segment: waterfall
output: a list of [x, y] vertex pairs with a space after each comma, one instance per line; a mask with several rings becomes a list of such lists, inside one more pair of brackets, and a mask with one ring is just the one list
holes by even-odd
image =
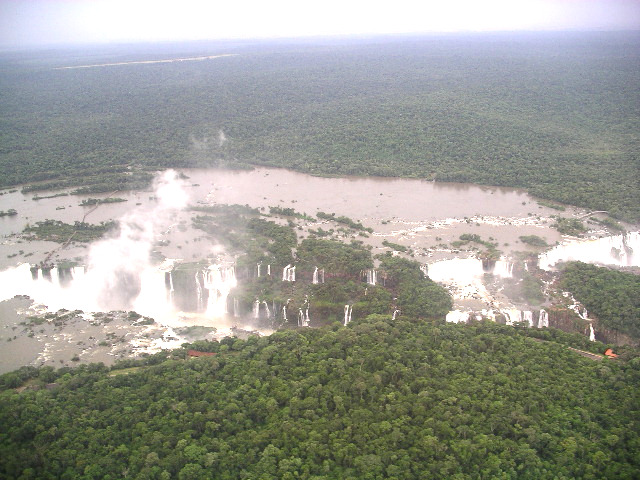
[[271, 312], [268, 305], [266, 301], [263, 301], [262, 304], [264, 304], [266, 311], [266, 318], [270, 318], [271, 316]]
[[299, 308], [298, 315], [298, 326], [301, 327], [308, 327], [310, 321], [308, 311], [308, 307], [304, 313], [302, 309], [303, 308]]
[[599, 238], [583, 239], [569, 239], [539, 256], [538, 267], [544, 270], [551, 270], [559, 262], [577, 260], [587, 263], [595, 263], [620, 266], [640, 266], [640, 258], [636, 253], [640, 248], [640, 232], [635, 231], [624, 234]]
[[257, 263], [257, 277], [259, 278], [261, 275], [261, 263]]
[[523, 316], [523, 320], [528, 323], [529, 326], [532, 327], [534, 326], [533, 316], [533, 312], [529, 311], [524, 311], [522, 315]]
[[514, 264], [506, 260], [501, 259], [501, 260], [496, 261], [492, 271], [493, 274], [502, 278], [513, 278], [513, 272]]
[[254, 319], [258, 319], [260, 315], [260, 302], [257, 298], [253, 304], [252, 315]]
[[529, 270], [528, 263], [525, 259], [524, 264], [524, 270], [528, 272]]
[[267, 275], [270, 276], [271, 276], [271, 266], [269, 263], [267, 266]]
[[455, 323], [466, 323], [469, 319], [469, 313], [467, 312], [462, 312], [458, 310], [454, 310], [447, 313], [446, 318], [445, 317], [446, 322]]
[[237, 298], [235, 296], [233, 299], [233, 314], [235, 318], [238, 318], [240, 316], [239, 313], [239, 302]]
[[366, 278], [366, 282], [371, 285], [376, 285], [377, 283], [377, 273], [375, 269], [369, 269], [365, 271]]
[[287, 306], [286, 303], [283, 307], [282, 311], [283, 315], [283, 319], [286, 323], [287, 319], [288, 321], [287, 316]]
[[202, 285], [200, 280], [199, 275], [200, 272], [196, 272], [195, 275], [196, 290], [197, 296], [197, 311], [201, 311], [203, 307], [203, 294]]
[[392, 317], [392, 321], [395, 321], [397, 317], [398, 314], [400, 314], [400, 310], [396, 309], [393, 312]]
[[227, 313], [227, 298], [230, 292], [237, 284], [234, 267], [225, 267], [218, 265], [212, 265], [206, 270], [202, 272], [204, 277], [204, 288], [208, 290], [207, 310], [206, 311], [207, 316], [218, 318], [223, 316]]
[[174, 301], [175, 289], [174, 291], [173, 277], [172, 272], [169, 272], [169, 287], [170, 285], [168, 297], [169, 303], [171, 305], [172, 305]]
[[548, 328], [549, 326], [549, 321], [548, 314], [544, 309], [540, 309], [539, 315], [538, 328]]
[[352, 309], [353, 307], [348, 304], [347, 303], [344, 307], [344, 326], [347, 326], [349, 322], [350, 324], [352, 313]]
[[312, 280], [312, 284], [318, 284], [318, 267], [316, 266], [314, 270]]
[[517, 322], [521, 322], [522, 320], [522, 313], [520, 310], [514, 309], [508, 309], [506, 310], [502, 310], [501, 313], [503, 313], [507, 318], [507, 325], [512, 325]]
[[282, 281], [294, 282], [295, 280], [295, 271], [296, 267], [289, 264], [283, 269]]
[[426, 264], [421, 264], [420, 267], [420, 269], [423, 274], [425, 278], [428, 278], [428, 265]]
[[590, 331], [589, 340], [593, 342], [595, 342], [596, 341], [594, 329], [592, 324], [589, 325]]

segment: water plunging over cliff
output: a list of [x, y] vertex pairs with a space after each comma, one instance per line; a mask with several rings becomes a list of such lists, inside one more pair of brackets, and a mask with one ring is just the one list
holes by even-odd
[[352, 306], [348, 304], [347, 303], [344, 307], [344, 326], [347, 326], [349, 322], [350, 323], [352, 315]]
[[624, 234], [594, 239], [572, 239], [565, 242], [540, 255], [538, 263], [539, 267], [544, 270], [551, 270], [560, 261], [581, 261], [587, 263], [611, 265], [623, 267], [628, 266], [640, 266], [640, 232], [629, 232]]
[[289, 264], [285, 268], [284, 266], [282, 277], [282, 281], [294, 282], [296, 279], [295, 275], [295, 271], [296, 267]]

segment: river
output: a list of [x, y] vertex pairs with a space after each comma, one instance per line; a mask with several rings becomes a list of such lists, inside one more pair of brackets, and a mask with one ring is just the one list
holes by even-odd
[[[410, 249], [412, 258], [425, 265], [430, 276], [450, 288], [458, 311], [498, 307], [506, 311], [527, 310], [528, 306], [511, 300], [505, 292], [505, 282], [514, 281], [514, 262], [521, 268], [522, 258], [541, 251], [520, 242], [520, 235], [537, 235], [554, 247], [541, 258], [541, 267], [550, 270], [559, 259], [567, 258], [609, 263], [611, 258], [618, 259], [616, 265], [638, 265], [638, 233], [625, 237], [629, 241], [615, 240], [604, 228], [591, 226], [590, 240], [573, 240], [563, 237], [551, 226], [558, 211], [538, 204], [536, 200], [522, 190], [465, 184], [439, 183], [415, 179], [358, 177], [336, 178], [315, 177], [282, 169], [258, 168], [253, 170], [183, 169], [180, 192], [187, 193], [179, 208], [165, 208], [154, 191], [120, 192], [114, 195], [127, 201], [100, 205], [96, 210], [78, 205], [88, 197], [101, 198], [106, 195], [63, 196], [33, 200], [33, 194], [6, 191], [0, 198], [1, 210], [16, 209], [19, 215], [0, 218], [0, 300], [7, 300], [15, 295], [28, 295], [36, 302], [30, 308], [21, 304], [13, 309], [26, 318], [42, 303], [54, 311], [61, 307], [86, 311], [110, 311], [121, 306], [92, 300], [91, 292], [98, 288], [112, 289], [113, 285], [95, 279], [100, 269], [94, 266], [88, 273], [75, 271], [75, 290], [42, 277], [33, 278], [25, 263], [37, 264], [53, 252], [52, 261], [74, 260], [81, 264], [89, 263], [91, 254], [106, 259], [104, 269], [117, 262], [137, 271], [140, 279], [145, 279], [140, 295], [133, 304], [139, 313], [155, 317], [160, 322], [154, 327], [134, 327], [118, 316], [108, 322], [90, 322], [84, 329], [80, 316], [70, 321], [62, 337], [69, 346], [57, 355], [31, 355], [32, 364], [67, 362], [72, 352], [92, 361], [110, 361], [114, 357], [141, 353], [147, 347], [176, 346], [186, 339], [173, 330], [193, 326], [214, 327], [227, 334], [233, 325], [244, 326], [240, 319], [202, 318], [167, 309], [164, 270], [171, 269], [171, 262], [159, 267], [138, 259], [152, 249], [173, 261], [195, 261], [225, 254], [207, 236], [190, 226], [194, 213], [184, 205], [242, 204], [268, 211], [270, 206], [288, 207], [312, 216], [321, 211], [351, 218], [373, 229], [373, 235], [353, 237], [372, 245], [374, 253], [389, 251], [382, 242], [387, 240]], [[85, 219], [90, 223], [127, 218], [141, 219], [153, 226], [139, 253], [130, 245], [98, 255], [95, 249], [78, 243], [58, 252], [59, 243], [23, 240], [19, 235], [26, 225], [49, 218], [71, 223]], [[1, 327], [0, 341], [7, 342], [1, 364], [15, 368], [15, 363], [5, 361], [12, 350], [31, 351], [38, 348], [24, 349], [24, 334], [33, 333], [32, 338], [54, 351], [48, 329], [22, 329], [23, 335], [16, 335], [14, 321], [8, 321]], [[463, 233], [479, 235], [483, 240], [495, 242], [503, 257], [494, 264], [485, 265], [471, 252], [451, 244]], [[102, 345], [107, 333], [132, 347], [115, 355], [112, 344]], [[297, 234], [304, 239], [310, 229], [326, 226], [323, 221], [304, 221]], [[600, 245], [599, 253], [579, 253], [586, 243]], [[569, 206], [562, 216], [578, 216], [585, 211]], [[610, 242], [629, 248], [612, 252]]]

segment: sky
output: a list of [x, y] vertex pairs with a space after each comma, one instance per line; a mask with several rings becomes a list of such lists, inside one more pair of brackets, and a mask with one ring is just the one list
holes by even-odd
[[640, 0], [328, 0], [134, 0], [0, 0], [0, 47], [23, 47], [44, 45], [179, 40], [275, 38], [286, 37], [445, 32], [541, 30], [640, 30]]

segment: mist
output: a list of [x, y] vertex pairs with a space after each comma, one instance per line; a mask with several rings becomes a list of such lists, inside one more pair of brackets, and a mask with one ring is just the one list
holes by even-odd
[[67, 2], [41, 0], [31, 1], [5, 0], [0, 3], [0, 46], [9, 47], [40, 46], [54, 44], [71, 44], [229, 39], [244, 39], [444, 32], [550, 30], [640, 30], [640, 2], [632, 0], [524, 0], [516, 2], [503, 0], [432, 2], [399, 1], [390, 6], [387, 2], [365, 2], [361, 0], [346, 3], [336, 1], [294, 3], [288, 0], [277, 0], [269, 2], [206, 2], [201, 0], [165, 1], [82, 0]]

